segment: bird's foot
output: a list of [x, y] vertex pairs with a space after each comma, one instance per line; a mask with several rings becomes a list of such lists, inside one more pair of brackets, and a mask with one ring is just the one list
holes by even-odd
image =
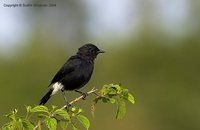
[[86, 100], [86, 98], [88, 95], [88, 93], [82, 93], [82, 97], [83, 95], [82, 99], [85, 100]]
[[71, 108], [71, 104], [67, 103], [65, 108], [68, 113], [69, 111], [70, 106]]
[[86, 92], [82, 92], [78, 90], [74, 90], [79, 93], [83, 96], [82, 99], [85, 100], [88, 95], [88, 93]]

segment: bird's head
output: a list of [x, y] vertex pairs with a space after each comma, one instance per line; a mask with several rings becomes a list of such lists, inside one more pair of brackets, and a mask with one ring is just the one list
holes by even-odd
[[96, 46], [90, 43], [89, 43], [87, 44], [86, 44], [80, 47], [78, 50], [77, 54], [81, 57], [87, 60], [91, 60], [92, 62], [96, 57], [97, 55], [101, 53], [105, 53], [105, 52], [101, 50]]

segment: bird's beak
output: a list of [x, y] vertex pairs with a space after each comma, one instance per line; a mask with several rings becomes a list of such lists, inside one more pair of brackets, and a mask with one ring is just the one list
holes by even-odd
[[100, 50], [96, 53], [100, 54], [98, 53], [105, 53], [105, 51], [101, 50]]

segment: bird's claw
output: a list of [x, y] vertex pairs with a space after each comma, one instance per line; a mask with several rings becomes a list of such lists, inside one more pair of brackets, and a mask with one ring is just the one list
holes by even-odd
[[86, 92], [82, 92], [78, 90], [74, 90], [77, 92], [81, 94], [82, 95], [82, 99], [85, 100], [88, 95], [88, 93]]
[[82, 97], [83, 95], [82, 99], [85, 100], [86, 100], [86, 98], [88, 95], [88, 93], [82, 93]]
[[68, 113], [69, 111], [70, 106], [71, 108], [71, 104], [67, 103], [69, 104], [66, 104], [65, 110], [66, 109]]

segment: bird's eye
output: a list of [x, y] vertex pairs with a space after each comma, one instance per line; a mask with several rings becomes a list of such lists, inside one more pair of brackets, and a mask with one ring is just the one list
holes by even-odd
[[95, 50], [94, 49], [90, 49], [89, 52], [91, 53], [95, 53]]

